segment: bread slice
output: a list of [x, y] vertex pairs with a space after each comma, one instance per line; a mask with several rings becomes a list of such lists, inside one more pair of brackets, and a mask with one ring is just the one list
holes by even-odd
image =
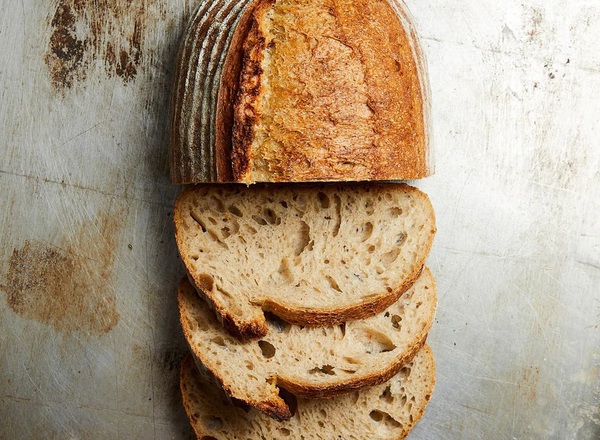
[[403, 439], [420, 419], [433, 392], [435, 381], [435, 370], [433, 354], [426, 344], [412, 361], [386, 383], [358, 390], [352, 393], [328, 399], [298, 399], [294, 416], [287, 422], [278, 422], [257, 411], [246, 411], [231, 404], [221, 390], [205, 379], [194, 366], [192, 358], [188, 356], [182, 364], [180, 383], [184, 407], [199, 440], [238, 440], [285, 439], [326, 440]]
[[176, 239], [180, 254], [194, 285], [218, 313], [222, 322], [229, 332], [241, 338], [262, 337], [269, 331], [263, 311], [269, 311], [292, 324], [314, 326], [333, 325], [378, 314], [393, 303], [410, 287], [420, 274], [431, 246], [435, 231], [434, 212], [427, 196], [415, 188], [402, 184], [321, 185], [255, 186], [206, 185], [187, 188], [177, 199], [174, 212]]
[[233, 177], [238, 182], [404, 180], [423, 178], [430, 174], [427, 90], [416, 41], [388, 0], [261, 0], [253, 11], [253, 20], [243, 48], [243, 63], [234, 111], [233, 142]]
[[228, 335], [217, 321], [208, 306], [199, 296], [185, 277], [180, 284], [178, 298], [182, 328], [193, 354], [212, 374], [231, 397], [244, 402], [277, 419], [288, 419], [292, 416], [290, 407], [279, 394], [279, 386], [300, 397], [329, 397], [363, 387], [385, 382], [397, 373], [403, 365], [410, 361], [423, 345], [433, 320], [436, 306], [435, 282], [429, 269], [425, 269], [420, 278], [398, 301], [376, 316], [331, 327], [303, 327], [291, 325], [279, 320], [269, 321], [270, 332], [263, 340], [244, 343]]

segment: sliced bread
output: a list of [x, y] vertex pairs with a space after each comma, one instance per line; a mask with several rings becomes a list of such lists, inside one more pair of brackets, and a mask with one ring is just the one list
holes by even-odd
[[297, 399], [293, 418], [284, 422], [278, 422], [257, 411], [246, 411], [231, 404], [226, 395], [195, 368], [192, 357], [187, 357], [182, 364], [180, 383], [184, 407], [199, 440], [248, 440], [281, 439], [328, 440], [403, 439], [420, 419], [433, 392], [435, 381], [434, 358], [429, 346], [425, 345], [409, 364], [387, 382], [373, 387], [369, 387], [329, 399]]
[[270, 330], [267, 336], [259, 341], [241, 342], [227, 334], [205, 302], [201, 299], [185, 277], [180, 284], [178, 296], [181, 324], [192, 353], [211, 373], [231, 397], [246, 403], [277, 419], [289, 419], [292, 411], [279, 394], [279, 386], [300, 397], [327, 397], [387, 381], [399, 371], [418, 351], [424, 343], [434, 317], [436, 305], [435, 283], [429, 269], [425, 269], [420, 278], [398, 301], [377, 316], [330, 327], [302, 327], [288, 324], [280, 320], [268, 320]]
[[434, 212], [428, 197], [416, 188], [403, 184], [364, 184], [357, 185], [299, 185], [277, 186], [206, 185], [190, 187], [182, 192], [175, 204], [174, 217], [177, 245], [182, 259], [194, 285], [216, 311], [227, 330], [240, 338], [262, 337], [269, 331], [263, 311], [269, 311], [292, 324], [314, 326], [336, 325], [354, 319], [366, 318], [382, 311], [393, 303], [411, 286], [421, 273], [436, 230]]

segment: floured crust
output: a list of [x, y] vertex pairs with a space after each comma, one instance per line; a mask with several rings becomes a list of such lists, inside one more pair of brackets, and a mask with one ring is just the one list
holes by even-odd
[[402, 180], [423, 178], [431, 172], [428, 158], [429, 138], [426, 108], [429, 104], [426, 90], [422, 90], [420, 64], [415, 58], [421, 52], [412, 49], [417, 43], [402, 25], [399, 18], [386, 0], [323, 0], [309, 2], [263, 0], [253, 13], [252, 24], [243, 47], [243, 65], [234, 113], [233, 148], [233, 180], [248, 183], [259, 181]]
[[240, 50], [248, 36], [253, 22], [252, 18], [256, 7], [262, 0], [243, 0], [250, 2], [235, 28], [225, 61], [220, 80], [217, 108], [216, 123], [215, 153], [218, 181], [227, 182], [233, 181], [232, 151], [233, 139], [234, 104], [240, 84], [239, 80], [244, 62], [244, 51]]

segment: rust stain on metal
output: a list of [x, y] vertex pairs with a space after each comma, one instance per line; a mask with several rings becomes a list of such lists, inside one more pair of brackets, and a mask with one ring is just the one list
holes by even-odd
[[26, 241], [20, 249], [14, 249], [9, 265], [6, 285], [1, 288], [7, 292], [7, 304], [12, 310], [23, 318], [35, 320], [52, 327], [57, 331], [68, 334], [79, 332], [98, 335], [110, 332], [119, 320], [114, 292], [109, 288], [116, 245], [115, 232], [120, 228], [118, 219], [105, 215], [97, 225], [88, 223], [83, 225], [78, 233], [58, 248], [38, 241]]
[[524, 398], [530, 403], [535, 403], [537, 400], [537, 390], [538, 384], [540, 377], [540, 372], [539, 367], [529, 366], [524, 368], [521, 373], [521, 376], [517, 382], [517, 386], [522, 392]]
[[52, 83], [57, 90], [69, 89], [77, 82], [85, 79], [89, 70], [100, 62], [109, 77], [118, 77], [126, 83], [135, 78], [143, 62], [145, 30], [155, 22], [167, 15], [164, 5], [150, 5], [144, 0], [58, 0], [54, 12], [49, 18], [51, 33], [45, 59], [50, 75]]
[[45, 60], [51, 75], [52, 81], [55, 86], [70, 87], [75, 79], [85, 77], [84, 62], [85, 42], [77, 38], [75, 24], [75, 17], [73, 9], [67, 4], [61, 4], [56, 10], [51, 22], [53, 31], [50, 39], [48, 52], [46, 53]]

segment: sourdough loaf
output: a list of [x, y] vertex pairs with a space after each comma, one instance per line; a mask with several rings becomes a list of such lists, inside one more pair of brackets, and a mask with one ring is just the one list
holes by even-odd
[[433, 354], [426, 344], [415, 358], [386, 383], [358, 390], [352, 393], [328, 399], [297, 399], [294, 415], [289, 421], [278, 422], [257, 411], [246, 411], [231, 404], [224, 393], [202, 376], [194, 366], [192, 358], [187, 356], [182, 365], [180, 382], [184, 406], [198, 439], [235, 440], [244, 439], [253, 440], [286, 438], [312, 440], [329, 440], [336, 439], [353, 440], [376, 439], [404, 439], [423, 414], [434, 388], [435, 372]]
[[269, 311], [292, 324], [314, 326], [333, 325], [377, 314], [392, 304], [410, 287], [420, 274], [431, 246], [436, 227], [433, 209], [427, 196], [415, 188], [404, 184], [323, 185], [251, 186], [202, 185], [185, 189], [176, 201], [174, 215], [176, 238], [179, 252], [194, 285], [216, 311], [227, 330], [241, 338], [264, 336], [269, 330], [263, 311]]
[[[430, 142], [430, 101], [425, 63], [406, 4], [398, 0], [214, 0], [202, 3], [194, 16], [179, 53], [172, 105], [170, 148], [171, 174], [173, 183], [232, 182], [407, 180], [422, 178], [432, 173]], [[215, 20], [223, 25], [213, 27]]]
[[268, 321], [270, 331], [267, 336], [259, 341], [241, 342], [227, 334], [205, 302], [201, 299], [186, 278], [180, 283], [178, 296], [181, 324], [192, 353], [213, 375], [231, 397], [244, 402], [277, 419], [288, 419], [292, 416], [290, 406], [278, 395], [280, 386], [297, 396], [308, 397], [327, 397], [387, 381], [398, 372], [403, 365], [410, 361], [422, 346], [434, 318], [436, 303], [435, 284], [429, 269], [425, 269], [420, 278], [398, 301], [376, 316], [363, 320], [353, 321], [336, 326], [315, 328], [295, 326], [276, 319]]

